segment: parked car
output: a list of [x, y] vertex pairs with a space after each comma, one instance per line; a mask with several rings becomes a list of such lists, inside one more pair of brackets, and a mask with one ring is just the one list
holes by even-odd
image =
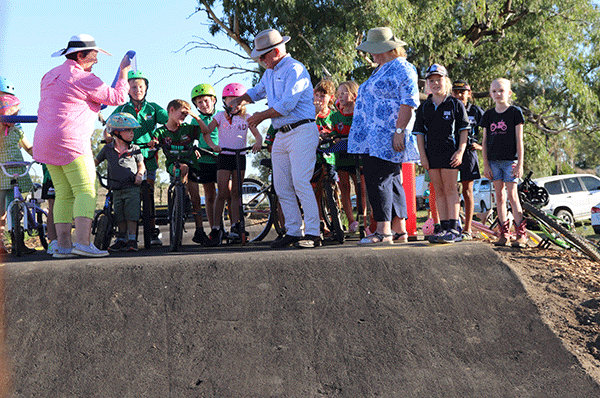
[[600, 203], [597, 204], [591, 208], [591, 223], [595, 234], [600, 234]]
[[495, 195], [492, 182], [486, 178], [474, 180], [473, 185], [474, 206], [475, 212], [485, 212], [495, 206]]
[[415, 177], [415, 186], [416, 202], [416, 206], [417, 210], [421, 210], [425, 209], [425, 203], [424, 192], [428, 189], [429, 183], [425, 181], [425, 174], [419, 175]]
[[600, 200], [600, 178], [590, 174], [570, 174], [568, 175], [561, 175], [538, 178], [533, 180], [537, 185], [546, 188], [549, 194], [549, 204], [540, 209], [558, 217], [570, 223], [590, 218], [590, 208], [597, 205]]

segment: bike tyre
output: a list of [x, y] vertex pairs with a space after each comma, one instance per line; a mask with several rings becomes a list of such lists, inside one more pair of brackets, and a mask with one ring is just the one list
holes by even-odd
[[249, 233], [253, 233], [257, 232], [255, 237], [248, 241], [253, 242], [262, 241], [269, 233], [273, 225], [273, 220], [277, 217], [276, 213], [277, 209], [276, 201], [271, 193], [266, 190], [263, 183], [257, 179], [249, 178], [245, 178], [243, 182], [242, 192], [248, 191], [243, 187], [253, 187], [252, 191], [257, 191], [259, 194], [242, 194], [242, 202], [245, 221], [245, 226]]
[[182, 243], [183, 226], [184, 222], [183, 214], [184, 210], [184, 185], [178, 185], [173, 189], [170, 206], [170, 214], [171, 218], [170, 223], [170, 251], [173, 252], [179, 251]]
[[152, 235], [154, 227], [152, 223], [152, 217], [153, 209], [152, 202], [150, 195], [152, 195], [152, 190], [150, 185], [147, 181], [143, 181], [141, 187], [141, 194], [142, 210], [141, 214], [143, 231], [143, 236], [144, 248], [147, 249], [151, 248]]
[[325, 219], [329, 221], [330, 229], [333, 238], [339, 243], [344, 243], [345, 239], [345, 234], [343, 230], [338, 204], [338, 203], [334, 194], [334, 190], [330, 184], [324, 183], [324, 195], [326, 199], [325, 203], [327, 208], [323, 208], [323, 215]]
[[47, 231], [47, 214], [40, 210], [36, 210], [36, 219], [37, 227], [36, 229], [41, 246], [46, 250], [48, 249], [48, 242], [46, 233]]
[[103, 250], [107, 250], [110, 244], [112, 236], [112, 230], [113, 226], [111, 217], [103, 212], [98, 213], [94, 222], [96, 227], [96, 233], [94, 239], [94, 244], [98, 249]]
[[22, 224], [23, 212], [22, 208], [20, 204], [15, 204], [11, 209], [11, 223], [12, 221], [11, 239], [12, 243], [11, 254], [16, 257], [20, 257], [24, 254], [23, 251], [24, 248], [22, 244], [24, 237], [24, 232]]
[[549, 227], [553, 229], [565, 238], [575, 248], [596, 262], [600, 262], [600, 253], [590, 244], [585, 241], [583, 237], [579, 236], [575, 233], [568, 230], [556, 222], [544, 212], [532, 205], [526, 202], [522, 203], [523, 210], [532, 215], [537, 220], [544, 223]]

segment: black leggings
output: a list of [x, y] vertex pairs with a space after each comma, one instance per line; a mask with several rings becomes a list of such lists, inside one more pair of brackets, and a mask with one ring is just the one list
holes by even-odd
[[400, 168], [400, 164], [395, 163], [367, 155], [362, 155], [363, 167], [368, 197], [372, 208], [374, 220], [380, 222], [387, 221], [391, 221], [394, 216], [402, 218], [407, 218], [407, 211], [406, 200], [404, 190], [401, 184]]

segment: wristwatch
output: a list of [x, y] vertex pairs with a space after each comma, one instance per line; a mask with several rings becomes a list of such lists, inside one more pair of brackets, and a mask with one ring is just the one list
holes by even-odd
[[406, 129], [402, 128], [396, 128], [396, 129], [395, 133], [398, 134], [402, 134], [406, 132]]

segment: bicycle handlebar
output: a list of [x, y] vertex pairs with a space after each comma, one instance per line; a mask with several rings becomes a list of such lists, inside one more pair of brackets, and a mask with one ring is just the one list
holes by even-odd
[[0, 122], [3, 123], [37, 123], [38, 117], [35, 115], [30, 116], [22, 115], [0, 115]]
[[321, 150], [320, 146], [333, 143], [335, 138], [328, 138], [322, 141], [317, 148], [318, 152], [327, 154], [332, 153], [343, 152], [347, 152], [348, 144], [348, 140], [344, 137], [338, 142], [327, 148]]
[[[237, 153], [240, 153], [244, 151], [250, 150], [254, 147], [252, 146], [248, 146], [244, 148], [232, 149], [234, 148], [221, 147], [221, 151], [225, 151]], [[267, 149], [267, 146], [261, 146], [261, 150], [263, 149]]]
[[[38, 162], [34, 161], [30, 162], [24, 161], [14, 161], [12, 162], [0, 163], [0, 167], [4, 173], [7, 177], [16, 179], [17, 178], [22, 177], [28, 174], [32, 166]], [[20, 174], [18, 173], [11, 174], [5, 169], [13, 167], [26, 167], [26, 171]]]

